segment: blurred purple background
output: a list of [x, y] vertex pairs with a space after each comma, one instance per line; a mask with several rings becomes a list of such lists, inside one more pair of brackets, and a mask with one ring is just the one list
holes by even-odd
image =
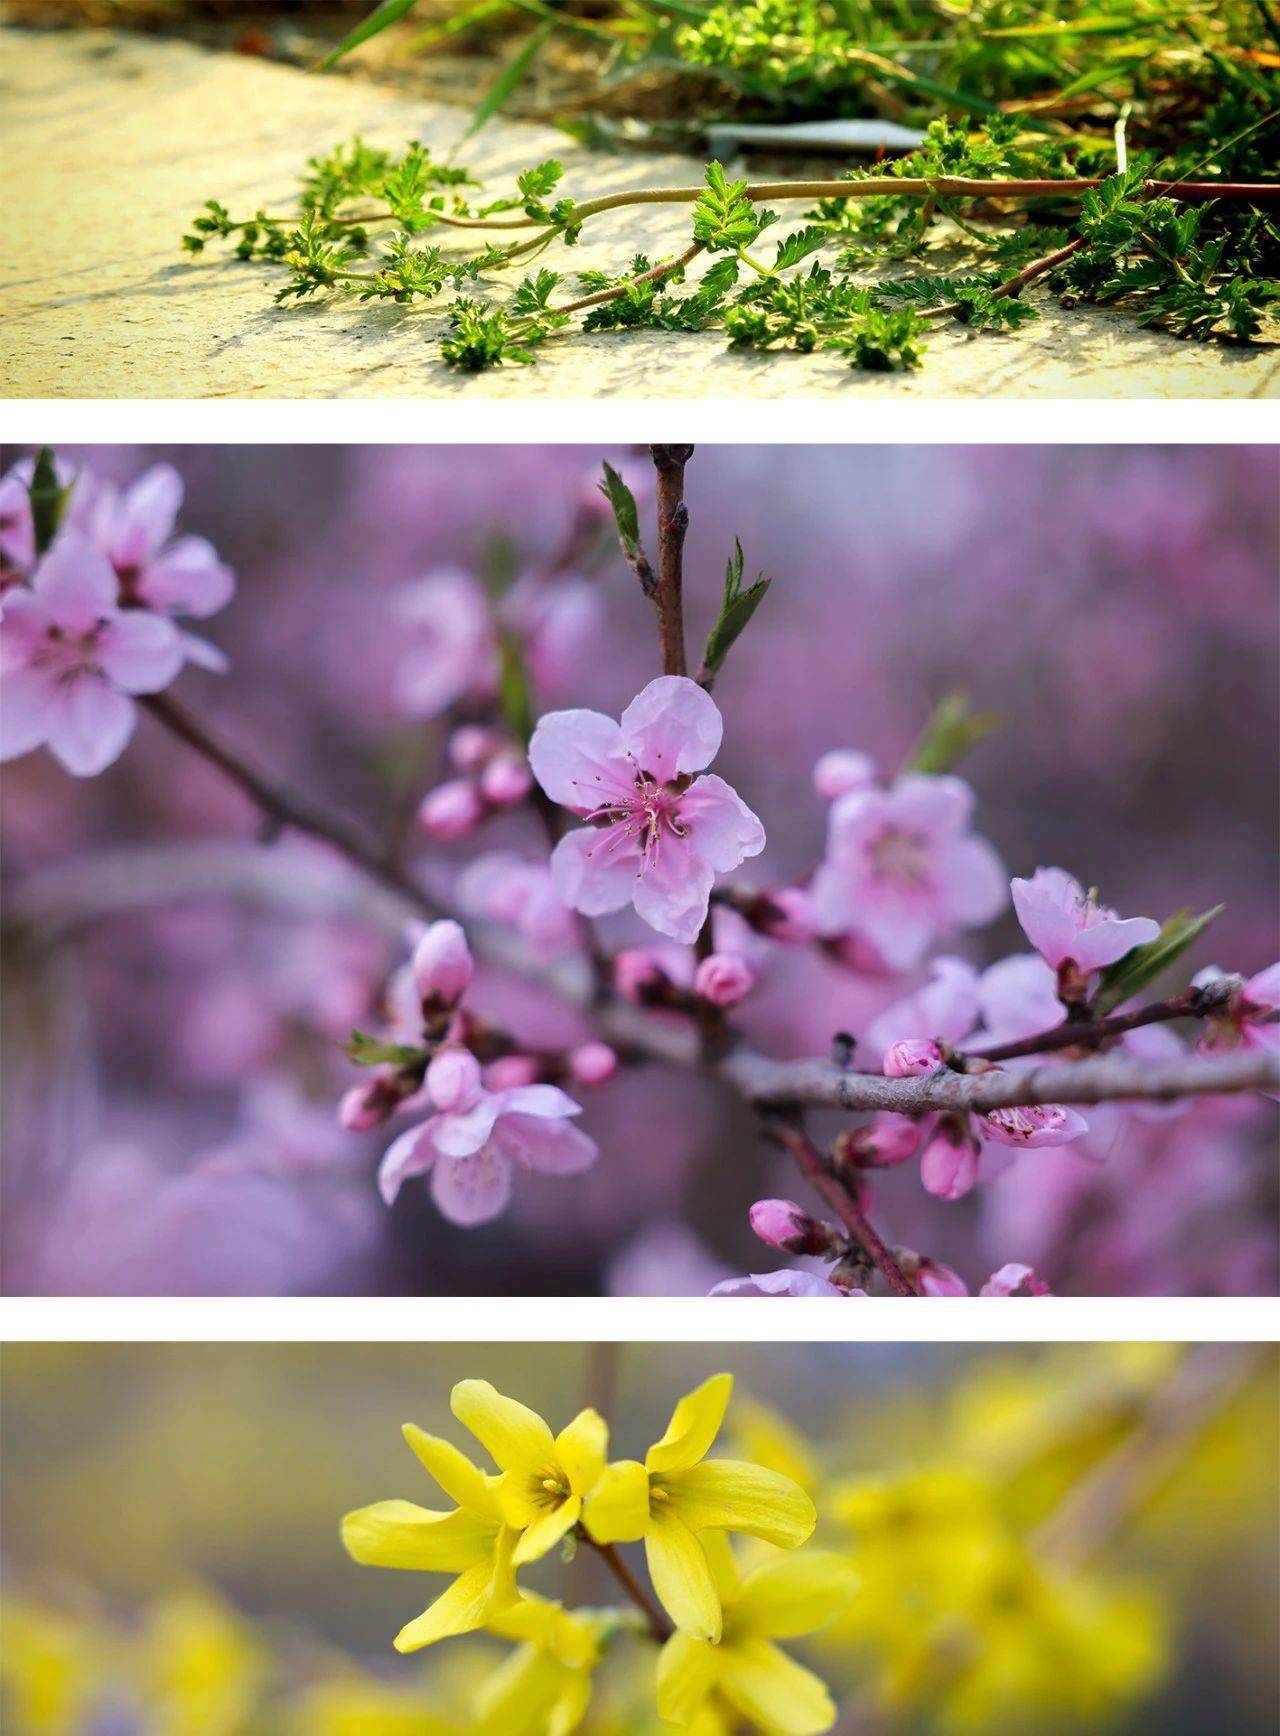
[[[962, 766], [978, 795], [977, 825], [1017, 875], [1061, 863], [1129, 915], [1228, 904], [1189, 964], [1255, 971], [1277, 958], [1277, 544], [1280, 462], [1272, 448], [863, 447], [700, 448], [688, 469], [687, 609], [692, 644], [706, 631], [734, 536], [776, 584], [715, 689], [727, 725], [719, 770], [765, 820], [768, 848], [736, 881], [778, 886], [809, 870], [822, 847], [826, 811], [809, 784], [813, 760], [831, 746], [865, 748], [888, 773], [901, 763], [937, 697], [958, 684], [1006, 721]], [[33, 947], [19, 926], [6, 963], [6, 1287], [12, 1291], [700, 1292], [721, 1275], [780, 1264], [749, 1235], [745, 1208], [763, 1192], [804, 1196], [724, 1092], [645, 1068], [587, 1096], [584, 1122], [603, 1152], [594, 1172], [572, 1184], [525, 1176], [509, 1215], [477, 1232], [444, 1224], [416, 1186], [385, 1212], [371, 1182], [385, 1137], [339, 1134], [333, 1105], [355, 1075], [336, 1043], [369, 1014], [400, 947], [354, 914], [338, 919], [211, 898], [169, 897], [59, 928], [58, 944]], [[380, 827], [409, 828], [446, 733], [396, 716], [387, 693], [399, 646], [395, 589], [441, 564], [530, 572], [553, 560], [607, 456], [639, 485], [649, 469], [640, 451], [482, 447], [69, 449], [66, 455], [122, 482], [167, 457], [188, 486], [180, 529], [209, 536], [240, 577], [237, 598], [207, 629], [233, 660], [228, 676], [185, 671], [178, 696], [264, 762]], [[1276, 1288], [1273, 1107], [1229, 1102], [1136, 1128], [1105, 1164], [1066, 1150], [1037, 1152], [959, 1205], [924, 1196], [914, 1163], [877, 1184], [876, 1210], [894, 1238], [958, 1265], [973, 1286], [1005, 1259], [1036, 1263], [1062, 1292], [1270, 1292]], [[253, 840], [258, 822], [247, 801], [144, 718], [125, 756], [99, 779], [74, 781], [41, 752], [6, 767], [2, 849], [8, 916], [74, 864], [95, 886], [93, 852], [186, 839]], [[609, 553], [592, 570], [602, 614], [586, 651], [546, 670], [538, 703], [620, 709], [658, 669], [651, 612], [621, 560]], [[777, 955], [742, 1020], [753, 1040], [779, 1054], [814, 1053], [892, 998], [875, 985], [793, 950]], [[528, 986], [487, 976], [475, 1004], [550, 1042], [583, 1029]], [[533, 842], [525, 816], [511, 816], [473, 844], [420, 843], [419, 859], [459, 866], [480, 848]], [[1009, 915], [957, 948], [983, 964], [1024, 944]], [[315, 852], [277, 842], [283, 878]], [[610, 937], [642, 938], [629, 916], [608, 921]]]

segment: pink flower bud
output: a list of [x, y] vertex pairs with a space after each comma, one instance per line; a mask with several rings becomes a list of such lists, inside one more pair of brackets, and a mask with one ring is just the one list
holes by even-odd
[[944, 1200], [954, 1201], [968, 1193], [976, 1182], [978, 1170], [978, 1153], [972, 1142], [965, 1134], [947, 1128], [938, 1132], [926, 1148], [921, 1159], [921, 1180], [927, 1192]]
[[602, 1042], [589, 1042], [573, 1049], [569, 1054], [568, 1063], [570, 1075], [577, 1084], [590, 1087], [604, 1085], [616, 1074], [619, 1059], [613, 1048]]
[[750, 1209], [749, 1220], [754, 1233], [769, 1246], [789, 1253], [818, 1255], [834, 1251], [839, 1239], [828, 1226], [813, 1218], [794, 1202], [780, 1199], [764, 1199], [756, 1202]]
[[942, 1055], [937, 1043], [929, 1039], [902, 1040], [892, 1044], [885, 1053], [883, 1064], [884, 1076], [892, 1078], [902, 1078], [932, 1072], [942, 1061]]
[[730, 953], [713, 953], [699, 964], [695, 977], [695, 991], [702, 998], [717, 1007], [728, 1008], [738, 1003], [748, 995], [756, 984], [756, 973], [741, 955]]
[[426, 1084], [433, 1103], [442, 1112], [463, 1112], [475, 1106], [482, 1094], [480, 1065], [471, 1052], [458, 1046], [443, 1050], [434, 1057], [426, 1070]]
[[821, 799], [832, 801], [852, 791], [865, 788], [876, 780], [876, 767], [870, 756], [856, 750], [836, 749], [824, 753], [815, 764], [813, 774], [814, 789]]
[[499, 1057], [490, 1064], [486, 1073], [486, 1086], [495, 1091], [521, 1088], [538, 1081], [540, 1070], [539, 1064], [534, 1057], [523, 1054], [513, 1054]]
[[769, 937], [779, 941], [800, 942], [811, 940], [815, 934], [810, 896], [804, 889], [796, 887], [781, 888], [769, 894], [769, 902], [780, 915], [768, 924]]
[[445, 782], [428, 793], [418, 809], [419, 820], [430, 835], [445, 840], [463, 837], [473, 831], [483, 817], [483, 804], [475, 788], [467, 780], [458, 779]]
[[474, 967], [464, 931], [456, 921], [445, 919], [432, 923], [417, 942], [412, 959], [413, 981], [422, 1001], [451, 1008], [456, 1005], [470, 984]]
[[921, 1257], [917, 1263], [915, 1276], [921, 1293], [927, 1296], [965, 1296], [969, 1294], [968, 1287], [958, 1273], [940, 1261], [927, 1257]]
[[375, 1084], [362, 1083], [352, 1087], [343, 1095], [339, 1103], [338, 1116], [339, 1125], [345, 1131], [353, 1133], [365, 1132], [381, 1124], [386, 1118], [386, 1109], [382, 1104]]
[[995, 1272], [980, 1289], [979, 1296], [1043, 1296], [1051, 1293], [1047, 1285], [1036, 1273], [1033, 1268], [1021, 1263], [1008, 1263]]
[[916, 1122], [906, 1117], [888, 1114], [878, 1117], [873, 1125], [843, 1132], [838, 1139], [844, 1159], [860, 1168], [891, 1168], [909, 1160], [919, 1148], [920, 1130]]
[[479, 781], [481, 794], [490, 805], [501, 808], [517, 805], [527, 797], [532, 786], [532, 775], [527, 762], [521, 754], [511, 751], [498, 754], [481, 771]]
[[457, 770], [465, 774], [475, 775], [495, 755], [507, 745], [507, 738], [497, 730], [484, 725], [471, 724], [459, 726], [450, 737], [447, 749], [448, 757]]
[[660, 987], [667, 977], [655, 955], [642, 949], [626, 949], [614, 956], [613, 971], [615, 985], [622, 998], [641, 1004], [648, 993]]

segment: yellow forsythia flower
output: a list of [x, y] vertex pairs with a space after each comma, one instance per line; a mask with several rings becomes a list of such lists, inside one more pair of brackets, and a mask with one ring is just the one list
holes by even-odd
[[835, 1723], [838, 1710], [821, 1678], [796, 1662], [774, 1642], [815, 1632], [837, 1617], [855, 1590], [855, 1575], [849, 1563], [838, 1555], [816, 1551], [770, 1560], [740, 1578], [728, 1541], [721, 1535], [709, 1540], [708, 1552], [723, 1612], [723, 1630], [718, 1644], [678, 1631], [664, 1645], [658, 1665], [658, 1709], [665, 1720], [685, 1727], [712, 1728], [707, 1717], [722, 1718], [726, 1733], [744, 1717], [768, 1736], [819, 1736]]
[[488, 1625], [495, 1634], [521, 1642], [505, 1663], [492, 1673], [478, 1697], [477, 1710], [485, 1736], [570, 1736], [585, 1716], [591, 1697], [592, 1673], [601, 1656], [602, 1641], [616, 1622], [611, 1612], [567, 1611], [557, 1602], [529, 1596]]
[[817, 1520], [812, 1500], [790, 1478], [744, 1461], [705, 1459], [720, 1429], [732, 1390], [732, 1375], [719, 1373], [679, 1400], [663, 1438], [648, 1449], [644, 1463], [621, 1461], [608, 1465], [587, 1502], [583, 1520], [590, 1535], [600, 1543], [644, 1540], [649, 1573], [657, 1595], [677, 1627], [702, 1640], [717, 1640], [721, 1632], [721, 1608], [702, 1533], [742, 1532], [791, 1549], [808, 1539]]
[[97, 1625], [24, 1598], [6, 1598], [0, 1609], [3, 1642], [0, 1646], [0, 1703], [5, 1727], [19, 1736], [65, 1736], [79, 1729], [89, 1712], [108, 1666], [107, 1643]]

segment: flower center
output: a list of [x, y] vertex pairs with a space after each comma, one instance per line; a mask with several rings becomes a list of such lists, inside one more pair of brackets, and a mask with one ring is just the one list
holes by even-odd
[[59, 627], [50, 627], [47, 632], [45, 642], [36, 655], [35, 664], [60, 682], [69, 683], [82, 675], [100, 673], [97, 658], [97, 627], [84, 634], [68, 635]]
[[926, 840], [918, 834], [889, 826], [869, 846], [869, 855], [873, 871], [877, 877], [901, 882], [910, 886], [919, 886], [927, 879], [929, 855]]
[[1117, 919], [1117, 911], [1099, 902], [1097, 888], [1090, 888], [1087, 894], [1077, 898], [1073, 914], [1082, 929], [1089, 929], [1100, 924]]
[[643, 860], [642, 871], [656, 864], [663, 835], [666, 831], [678, 839], [687, 836], [687, 830], [679, 817], [681, 791], [659, 785], [645, 773], [637, 771], [632, 790], [598, 807], [586, 816], [588, 822], [604, 824], [616, 829], [616, 834], [609, 847], [610, 851], [628, 843], [639, 847]]
[[1002, 1108], [988, 1112], [986, 1119], [997, 1124], [1014, 1139], [1028, 1139], [1037, 1131], [1056, 1130], [1064, 1124], [1065, 1117], [1061, 1108], [1055, 1105]]

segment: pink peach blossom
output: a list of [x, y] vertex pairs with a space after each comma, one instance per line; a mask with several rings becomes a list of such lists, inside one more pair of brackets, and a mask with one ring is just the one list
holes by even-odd
[[1063, 1145], [1077, 1138], [1088, 1130], [1088, 1124], [1083, 1116], [1069, 1106], [1052, 1104], [995, 1109], [976, 1117], [980, 1136], [1000, 1144], [1025, 1148], [1036, 1148]]
[[910, 1039], [890, 1044], [884, 1055], [882, 1069], [886, 1077], [902, 1078], [930, 1073], [943, 1062], [943, 1056], [939, 1045], [930, 1039]]
[[599, 713], [583, 710], [555, 712], [541, 718], [530, 744], [530, 763], [547, 796], [592, 823], [568, 833], [551, 856], [553, 879], [563, 901], [586, 916], [600, 916], [633, 903], [643, 921], [674, 940], [691, 944], [705, 922], [713, 880], [763, 849], [765, 837], [760, 821], [722, 778], [701, 774], [719, 749], [723, 726], [717, 706], [703, 689], [686, 677], [662, 676], [649, 683], [624, 711], [620, 725]]
[[[192, 534], [173, 539], [177, 514], [183, 501], [184, 483], [175, 469], [167, 464], [156, 464], [123, 491], [104, 481], [95, 492], [87, 527], [92, 540], [110, 562], [117, 575], [120, 603], [163, 615], [205, 618], [224, 608], [235, 592], [235, 577], [206, 539]], [[182, 634], [186, 656], [198, 665], [220, 671], [228, 667], [224, 654], [197, 635]]]
[[921, 1180], [927, 1192], [943, 1200], [954, 1201], [969, 1193], [977, 1180], [979, 1152], [974, 1140], [959, 1130], [945, 1125], [937, 1131], [926, 1146], [921, 1158]]
[[926, 1256], [919, 1259], [916, 1268], [916, 1279], [921, 1293], [926, 1296], [943, 1297], [968, 1296], [968, 1287], [962, 1277], [952, 1268], [940, 1261]]
[[[1280, 1049], [1280, 1021], [1276, 1018], [1280, 1007], [1280, 963], [1276, 963], [1245, 979], [1229, 1004], [1209, 1020], [1199, 1047], [1209, 1049], [1238, 1043], [1250, 1048]], [[1225, 973], [1215, 966], [1204, 969], [1193, 978], [1193, 987], [1205, 987], [1222, 980]]]
[[974, 797], [968, 785], [956, 777], [909, 773], [887, 789], [863, 788], [840, 797], [831, 807], [826, 853], [812, 881], [813, 911], [819, 931], [827, 936], [857, 935], [868, 942], [891, 969], [906, 970], [919, 963], [933, 939], [993, 920], [1007, 901], [1005, 871], [992, 845], [968, 832]]
[[1159, 924], [1148, 918], [1121, 919], [1112, 908], [1098, 903], [1093, 892], [1087, 893], [1079, 882], [1061, 868], [1040, 867], [1030, 879], [1014, 878], [1011, 882], [1012, 901], [1021, 926], [1038, 953], [1055, 970], [1070, 962], [1083, 972], [1097, 971], [1121, 958], [1134, 947], [1154, 941], [1160, 932]]
[[413, 987], [421, 1001], [439, 1004], [440, 1008], [449, 1009], [456, 1005], [470, 984], [475, 968], [465, 933], [460, 924], [451, 919], [440, 919], [426, 927], [414, 944], [411, 967]]
[[1040, 1296], [1050, 1294], [1048, 1286], [1031, 1267], [1020, 1263], [1010, 1262], [998, 1269], [980, 1288], [979, 1295], [985, 1297], [1004, 1297], [1017, 1295]]
[[441, 1092], [450, 1107], [440, 1104], [429, 1076], [427, 1085], [441, 1112], [398, 1137], [386, 1151], [377, 1178], [384, 1203], [391, 1205], [405, 1179], [430, 1172], [431, 1195], [442, 1214], [455, 1225], [474, 1226], [500, 1216], [509, 1202], [517, 1164], [544, 1174], [566, 1176], [582, 1173], [595, 1162], [599, 1151], [594, 1141], [569, 1123], [581, 1107], [559, 1088], [542, 1083], [493, 1092], [477, 1084], [468, 1089], [459, 1068], [450, 1067]]
[[858, 1288], [844, 1289], [818, 1274], [796, 1269], [781, 1269], [770, 1273], [755, 1274], [728, 1279], [716, 1284], [708, 1293], [714, 1296], [788, 1296], [801, 1297], [824, 1296], [866, 1296], [866, 1291]]
[[60, 533], [33, 573], [31, 587], [11, 588], [0, 601], [0, 671], [4, 677], [0, 716], [0, 760], [10, 760], [44, 744], [73, 776], [93, 776], [114, 762], [127, 745], [137, 721], [133, 695], [158, 692], [174, 679], [184, 659], [178, 631], [168, 621], [141, 611], [118, 608], [116, 576], [104, 557], [75, 529]]
[[490, 1063], [485, 1071], [485, 1086], [492, 1091], [503, 1091], [531, 1085], [538, 1081], [541, 1066], [534, 1056], [521, 1053], [512, 1053], [500, 1056]]
[[919, 1147], [921, 1134], [920, 1126], [915, 1119], [890, 1113], [877, 1114], [872, 1124], [851, 1130], [839, 1137], [848, 1153], [849, 1160], [862, 1168], [870, 1169], [895, 1167], [914, 1156]]
[[603, 1086], [615, 1076], [618, 1066], [617, 1052], [608, 1044], [598, 1041], [592, 1041], [578, 1046], [571, 1050], [568, 1057], [568, 1067], [570, 1076], [576, 1084], [589, 1088]]
[[524, 801], [532, 787], [532, 775], [525, 757], [514, 749], [496, 754], [481, 770], [478, 781], [481, 795], [491, 806], [499, 808], [515, 806]]
[[440, 784], [427, 793], [418, 810], [419, 821], [430, 836], [443, 840], [453, 840], [469, 835], [480, 823], [484, 816], [484, 805], [474, 786], [466, 779], [452, 779]]
[[465, 697], [490, 698], [495, 691], [497, 678], [496, 641], [489, 602], [480, 580], [459, 567], [441, 567], [401, 589], [397, 601], [405, 647], [392, 678], [391, 699], [397, 711], [420, 720], [439, 716]]
[[853, 749], [833, 749], [823, 754], [815, 764], [813, 772], [814, 789], [820, 798], [831, 802], [850, 792], [866, 788], [876, 782], [876, 765], [869, 755]]
[[931, 980], [881, 1013], [869, 1026], [865, 1040], [868, 1048], [886, 1057], [883, 1070], [889, 1072], [887, 1056], [891, 1048], [904, 1046], [912, 1040], [933, 1040], [934, 1062], [938, 1059], [935, 1043], [959, 1044], [973, 1029], [979, 1014], [979, 978], [971, 966], [962, 959], [944, 956], [931, 961]]
[[492, 851], [476, 857], [463, 871], [458, 880], [458, 896], [465, 909], [486, 920], [512, 926], [539, 957], [550, 958], [577, 948], [581, 939], [579, 921], [558, 896], [547, 861], [530, 861], [510, 851]]

